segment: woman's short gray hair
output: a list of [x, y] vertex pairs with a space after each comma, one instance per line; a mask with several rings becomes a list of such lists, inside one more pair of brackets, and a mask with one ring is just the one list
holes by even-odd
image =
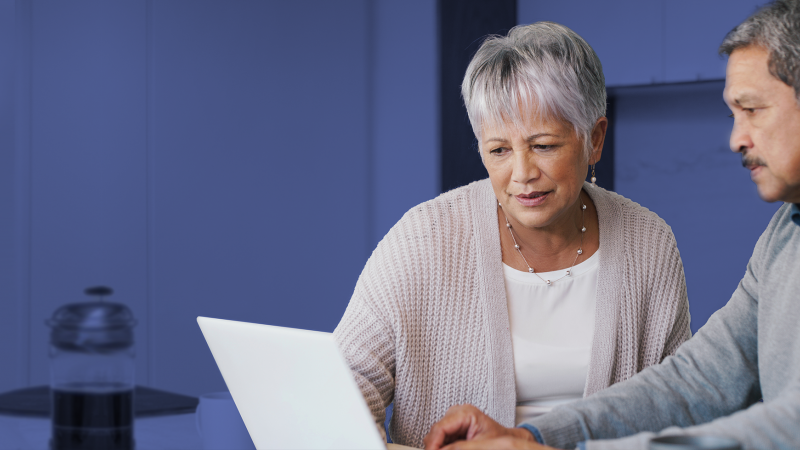
[[508, 121], [521, 128], [528, 120], [560, 119], [572, 124], [582, 141], [588, 160], [591, 150], [591, 133], [598, 119], [606, 115], [606, 93], [604, 76], [599, 58], [586, 41], [568, 27], [552, 22], [538, 22], [530, 25], [513, 27], [507, 36], [490, 36], [483, 43], [468, 66], [462, 86], [462, 94], [473, 130], [480, 142], [482, 125], [505, 127]]
[[800, 102], [800, 3], [796, 0], [778, 0], [764, 6], [751, 16], [728, 33], [720, 46], [719, 54], [729, 55], [737, 49], [750, 46], [760, 46], [765, 48], [769, 53], [768, 69], [772, 75], [794, 89], [798, 102]]

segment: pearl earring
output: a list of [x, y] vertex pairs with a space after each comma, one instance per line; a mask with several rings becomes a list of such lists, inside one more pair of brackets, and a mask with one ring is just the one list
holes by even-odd
[[592, 171], [591, 181], [592, 185], [596, 187], [596, 181], [597, 179], [595, 175], [595, 164], [592, 164], [591, 171]]

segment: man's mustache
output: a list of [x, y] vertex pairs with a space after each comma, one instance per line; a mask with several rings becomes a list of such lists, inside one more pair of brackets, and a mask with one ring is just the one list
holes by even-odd
[[746, 155], [748, 154], [742, 154], [742, 166], [746, 168], [757, 166], [767, 166], [766, 162], [760, 158]]

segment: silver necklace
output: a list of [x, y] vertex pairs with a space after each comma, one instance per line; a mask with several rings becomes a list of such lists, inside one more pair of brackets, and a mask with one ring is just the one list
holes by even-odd
[[[581, 214], [582, 218], [581, 239], [579, 248], [571, 266], [566, 271], [565, 275], [555, 280], [544, 279], [531, 267], [522, 253], [520, 245], [516, 241], [512, 228], [504, 211], [503, 213], [507, 228], [511, 236], [514, 243], [514, 247], [522, 258], [528, 268], [529, 273], [533, 274], [550, 286], [555, 282], [567, 277], [571, 277], [571, 270], [573, 269], [578, 258], [583, 252], [582, 250], [583, 238], [586, 231], [585, 224], [585, 214], [586, 206], [581, 200]], [[499, 201], [498, 204], [502, 211], [502, 205]]]

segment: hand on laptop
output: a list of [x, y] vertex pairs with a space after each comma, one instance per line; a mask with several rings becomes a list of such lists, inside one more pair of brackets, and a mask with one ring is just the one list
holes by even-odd
[[505, 428], [473, 406], [468, 404], [454, 406], [450, 408], [442, 419], [434, 425], [424, 439], [425, 450], [462, 450], [491, 448], [496, 449], [526, 449], [535, 450], [548, 448], [536, 443], [531, 433], [523, 428]]

